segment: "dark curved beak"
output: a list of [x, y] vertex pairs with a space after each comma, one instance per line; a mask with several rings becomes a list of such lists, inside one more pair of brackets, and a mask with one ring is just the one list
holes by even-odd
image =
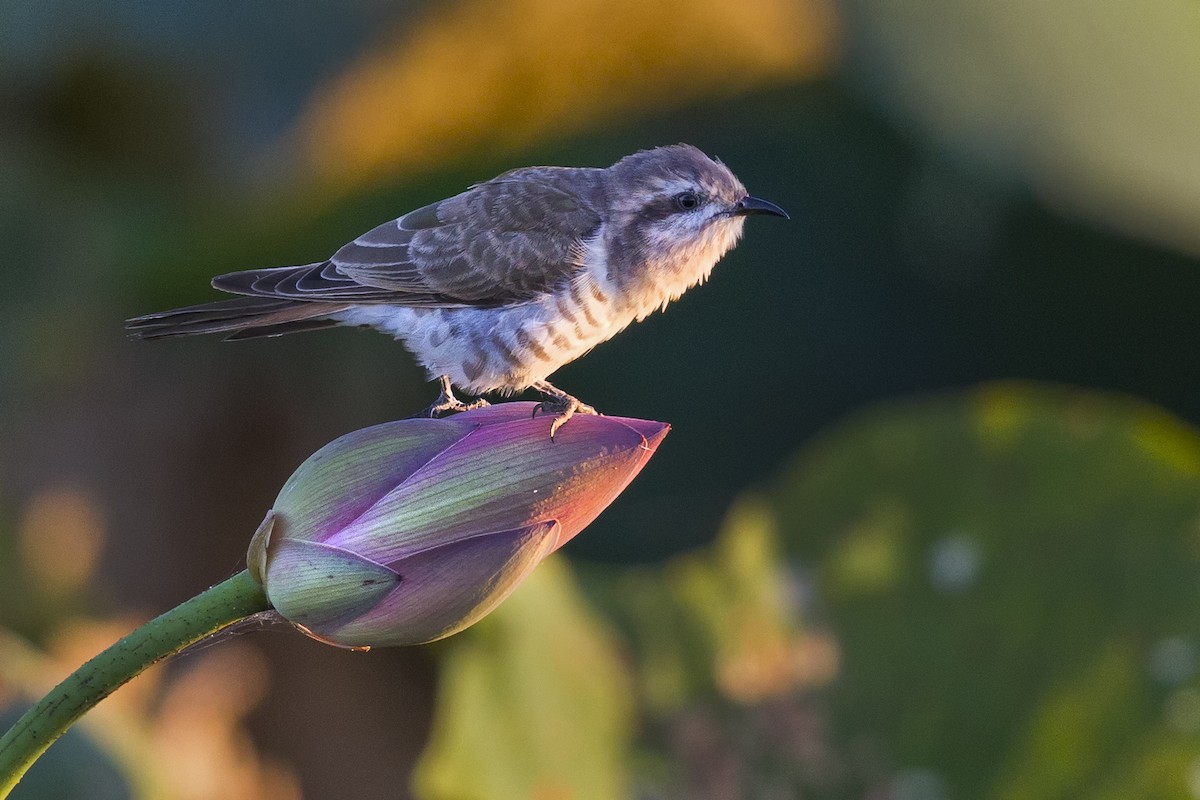
[[785, 219], [790, 219], [789, 215], [780, 207], [771, 202], [750, 196], [747, 196], [736, 202], [732, 214], [742, 216], [756, 214], [780, 216]]

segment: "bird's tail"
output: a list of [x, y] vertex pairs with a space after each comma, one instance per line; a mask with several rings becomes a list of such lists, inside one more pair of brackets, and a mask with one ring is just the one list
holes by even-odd
[[349, 307], [344, 303], [308, 301], [245, 296], [161, 312], [134, 318], [127, 321], [127, 330], [137, 338], [147, 339], [216, 333], [228, 333], [227, 340], [235, 340], [270, 336], [329, 327], [338, 323], [329, 316]]

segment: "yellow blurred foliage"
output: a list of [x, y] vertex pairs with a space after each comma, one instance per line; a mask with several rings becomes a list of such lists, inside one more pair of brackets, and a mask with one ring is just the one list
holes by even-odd
[[[1135, 711], [1139, 686], [1137, 649], [1130, 643], [1117, 640], [1106, 643], [1105, 648], [1068, 680], [1048, 688], [1036, 715], [1016, 738], [1017, 743], [992, 795], [997, 800], [1033, 800], [1050, 796], [1069, 797], [1071, 787], [1091, 778], [1089, 754], [1105, 751], [1115, 732], [1127, 727]], [[1185, 796], [1172, 792], [1150, 796]], [[1148, 796], [1135, 793], [1123, 796]]]
[[1197, 446], [1195, 432], [1192, 428], [1175, 417], [1156, 409], [1145, 412], [1135, 423], [1132, 429], [1132, 435], [1137, 445], [1145, 452], [1155, 457], [1172, 468], [1187, 475], [1200, 474], [1200, 450]]
[[798, 599], [798, 581], [788, 573], [782, 554], [775, 518], [764, 501], [746, 496], [733, 507], [714, 546], [696, 554], [682, 557], [669, 566], [668, 581], [673, 591], [708, 630], [714, 650], [712, 667], [715, 684], [726, 697], [737, 702], [751, 704], [828, 684], [838, 673], [839, 650], [831, 636], [805, 627]]
[[832, 0], [691, 0], [687, 3], [649, 3], [638, 0], [465, 0], [431, 5], [427, 15], [381, 43], [316, 94], [296, 133], [300, 150], [320, 180], [332, 186], [350, 187], [386, 178], [390, 174], [474, 150], [506, 152], [540, 138], [583, 130], [613, 118], [758, 86], [792, 81], [827, 70], [835, 51], [836, 29]]
[[841, 597], [876, 595], [893, 589], [902, 580], [906, 558], [905, 550], [906, 532], [909, 526], [908, 513], [903, 503], [896, 498], [876, 503], [848, 529], [836, 548], [827, 557], [825, 568], [828, 591]]
[[1025, 400], [1023, 393], [1026, 387], [1019, 384], [1000, 383], [982, 387], [978, 392], [975, 399], [975, 414], [981, 440], [988, 444], [1009, 446], [1032, 420], [1033, 414]]
[[41, 591], [51, 595], [67, 594], [83, 587], [91, 577], [104, 541], [103, 516], [96, 501], [89, 493], [75, 488], [57, 487], [39, 492], [31, 498], [22, 518], [18, 533], [22, 559], [33, 582]]

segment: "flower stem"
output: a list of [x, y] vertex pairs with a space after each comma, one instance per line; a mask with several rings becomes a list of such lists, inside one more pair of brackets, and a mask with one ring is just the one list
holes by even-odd
[[7, 797], [28, 769], [77, 719], [118, 688], [159, 660], [178, 653], [195, 642], [257, 612], [269, 610], [270, 606], [261, 586], [245, 570], [223, 582], [212, 587], [133, 631], [76, 670], [30, 709], [0, 739], [0, 799]]

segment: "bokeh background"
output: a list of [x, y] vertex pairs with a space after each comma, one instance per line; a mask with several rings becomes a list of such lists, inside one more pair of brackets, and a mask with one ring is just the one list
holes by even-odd
[[343, 432], [416, 412], [433, 394], [401, 347], [377, 334], [343, 330], [232, 345], [213, 340], [127, 341], [123, 318], [215, 298], [208, 277], [230, 270], [316, 261], [367, 228], [509, 168], [527, 164], [605, 165], [638, 148], [686, 140], [724, 159], [756, 194], [785, 206], [793, 221], [757, 220], [706, 286], [558, 373], [558, 384], [607, 412], [671, 421], [675, 429], [645, 472], [600, 520], [478, 627], [435, 646], [354, 655], [278, 630], [236, 638], [154, 670], [108, 700], [29, 774], [14, 798], [417, 798], [876, 799], [1200, 798], [1200, 324], [1200, 4], [1187, 0], [1091, 3], [1080, 0], [703, 0], [660, 4], [626, 0], [502, 0], [158, 3], [6, 0], [0, 4], [0, 702], [6, 716], [130, 627], [239, 569], [247, 541], [284, 480], [308, 454]]

